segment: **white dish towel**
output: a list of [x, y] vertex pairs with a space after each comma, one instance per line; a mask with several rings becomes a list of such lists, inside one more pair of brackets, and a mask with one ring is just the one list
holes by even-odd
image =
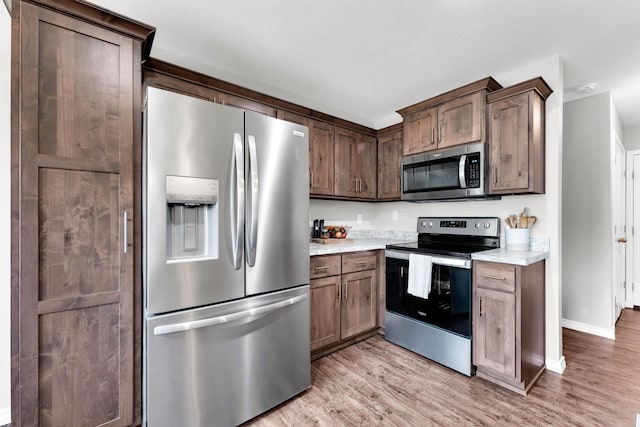
[[432, 257], [430, 256], [415, 254], [409, 254], [409, 262], [408, 293], [415, 296], [427, 300], [431, 285]]

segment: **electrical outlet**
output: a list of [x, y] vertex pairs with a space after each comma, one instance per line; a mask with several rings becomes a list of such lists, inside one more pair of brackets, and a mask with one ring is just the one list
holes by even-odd
[[356, 218], [357, 223], [361, 223], [363, 222], [363, 218], [362, 214], [358, 213], [360, 214], [357, 214], [357, 220]]
[[392, 212], [392, 220], [394, 221], [398, 221], [398, 212], [399, 211], [395, 210], [393, 211]]

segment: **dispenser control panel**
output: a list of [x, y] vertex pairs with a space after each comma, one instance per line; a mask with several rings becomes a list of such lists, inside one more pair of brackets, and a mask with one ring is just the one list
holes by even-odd
[[213, 204], [217, 203], [218, 197], [218, 180], [214, 179], [190, 177], [166, 175], [166, 198], [168, 203], [185, 204]]

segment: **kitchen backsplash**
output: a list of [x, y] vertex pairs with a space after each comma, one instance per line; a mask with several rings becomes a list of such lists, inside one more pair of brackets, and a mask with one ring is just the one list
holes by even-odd
[[417, 240], [417, 232], [406, 231], [384, 230], [363, 230], [351, 229], [348, 235], [349, 238], [360, 239], [382, 239], [405, 240], [408, 242]]

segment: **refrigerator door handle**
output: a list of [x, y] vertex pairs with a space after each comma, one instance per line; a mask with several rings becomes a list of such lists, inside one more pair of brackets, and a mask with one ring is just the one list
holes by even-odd
[[288, 299], [242, 311], [204, 319], [173, 324], [158, 326], [153, 329], [154, 336], [163, 335], [179, 332], [182, 332], [210, 326], [219, 325], [272, 312], [297, 303], [307, 298], [306, 293]]
[[231, 170], [230, 189], [230, 198], [232, 245], [232, 254], [233, 266], [235, 270], [239, 270], [242, 266], [243, 260], [242, 253], [244, 237], [244, 223], [245, 201], [244, 178], [244, 160], [242, 134], [234, 132], [232, 166]]
[[249, 188], [248, 207], [247, 211], [249, 216], [248, 220], [249, 230], [249, 236], [247, 251], [247, 262], [249, 267], [255, 266], [257, 242], [259, 197], [258, 166], [256, 144], [254, 135], [248, 135], [249, 161]]

